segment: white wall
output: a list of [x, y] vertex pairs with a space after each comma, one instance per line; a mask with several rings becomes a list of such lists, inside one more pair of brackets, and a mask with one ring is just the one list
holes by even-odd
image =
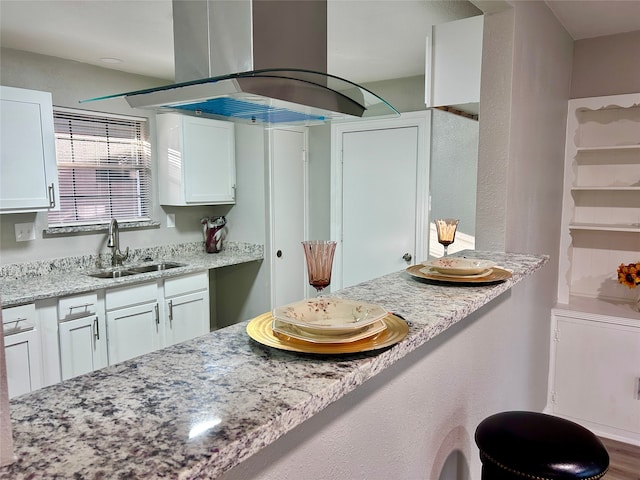
[[596, 96], [636, 93], [640, 91], [640, 30], [638, 31], [575, 41], [571, 94], [571, 98], [580, 98]]
[[[266, 178], [265, 129], [260, 126], [236, 124], [236, 179], [237, 183], [236, 204], [227, 215], [229, 240], [266, 245], [266, 220], [267, 216], [266, 193]], [[250, 262], [250, 263], [215, 270], [217, 296], [226, 300], [218, 303], [216, 312], [218, 328], [254, 317], [269, 309], [270, 299], [269, 266], [264, 262]]]
[[[431, 126], [432, 130], [431, 141], [430, 173], [431, 219], [438, 218], [457, 218], [461, 221], [458, 226], [458, 231], [474, 237], [476, 228], [476, 200], [479, 122], [474, 120], [433, 108]], [[458, 243], [459, 234], [454, 245]]]
[[370, 381], [225, 475], [223, 479], [346, 479], [459, 480], [480, 478], [480, 460], [472, 437], [479, 421], [497, 411], [520, 409], [542, 411], [545, 403], [548, 366], [549, 316], [555, 296], [565, 114], [570, 82], [572, 40], [542, 2], [515, 2], [512, 9], [486, 16], [483, 62], [490, 71], [482, 76], [477, 230], [481, 248], [551, 254], [551, 263], [541, 271]]

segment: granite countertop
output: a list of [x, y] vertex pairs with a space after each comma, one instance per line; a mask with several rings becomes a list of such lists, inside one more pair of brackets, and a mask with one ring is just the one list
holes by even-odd
[[395, 346], [381, 351], [340, 356], [294, 354], [261, 346], [247, 336], [245, 321], [189, 341], [13, 399], [11, 405], [16, 463], [0, 469], [0, 478], [154, 478], [213, 479], [271, 443], [301, 423], [538, 270], [549, 260], [546, 256], [466, 251], [465, 256], [492, 260], [513, 273], [513, 277], [503, 283], [469, 286], [438, 284], [418, 280], [402, 271], [335, 292], [334, 296], [378, 303], [388, 310], [402, 315], [410, 324], [409, 336]]
[[[185, 266], [172, 269], [128, 276], [112, 279], [95, 278], [87, 275], [87, 272], [110, 266], [108, 262], [109, 255], [97, 255], [73, 257], [19, 264], [0, 266], [0, 298], [3, 308], [33, 302], [38, 300], [127, 285], [162, 278], [166, 278], [263, 259], [263, 247], [259, 245], [229, 242], [220, 253], [206, 254], [202, 241], [193, 243], [133, 250], [124, 266], [128, 266], [163, 261], [169, 261], [185, 264]], [[153, 262], [145, 261], [146, 258], [152, 258]]]

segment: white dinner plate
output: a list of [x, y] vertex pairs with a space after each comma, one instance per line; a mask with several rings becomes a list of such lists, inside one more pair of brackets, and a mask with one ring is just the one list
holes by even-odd
[[469, 259], [462, 257], [442, 257], [424, 262], [423, 265], [431, 268], [442, 274], [453, 275], [475, 275], [480, 274], [493, 267], [496, 265], [494, 261], [475, 259]]
[[343, 334], [369, 325], [387, 316], [387, 311], [379, 305], [331, 297], [320, 297], [301, 301], [275, 308], [272, 313], [274, 318], [310, 331], [315, 334], [336, 335]]

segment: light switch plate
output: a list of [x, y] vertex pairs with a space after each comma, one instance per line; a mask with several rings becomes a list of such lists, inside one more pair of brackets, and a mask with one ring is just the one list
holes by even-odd
[[16, 242], [21, 242], [26, 241], [35, 240], [35, 223], [16, 223], [15, 226], [15, 234]]

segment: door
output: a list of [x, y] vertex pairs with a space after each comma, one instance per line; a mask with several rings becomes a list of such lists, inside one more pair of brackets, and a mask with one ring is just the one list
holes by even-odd
[[42, 376], [41, 349], [38, 332], [34, 329], [27, 331], [4, 336], [6, 366], [7, 372], [8, 392], [10, 398], [27, 393], [40, 388], [43, 386]]
[[105, 340], [101, 335], [98, 316], [88, 316], [79, 319], [62, 322], [58, 325], [59, 331], [60, 355], [62, 380], [64, 380], [93, 371], [106, 366], [106, 362], [101, 362], [101, 353]]
[[118, 309], [107, 312], [108, 353], [110, 366], [115, 364], [156, 350], [161, 347], [159, 331], [160, 323], [158, 303], [153, 303]]
[[166, 339], [167, 345], [171, 345], [185, 341], [203, 335], [209, 331], [209, 312], [208, 291], [203, 292], [197, 292], [176, 297], [166, 301], [166, 310], [168, 317], [168, 329]]
[[306, 152], [307, 134], [306, 129], [274, 129], [270, 131], [270, 174], [271, 196], [271, 266], [272, 306], [284, 305], [305, 298], [306, 287], [304, 255], [301, 243], [305, 239], [306, 197]]
[[338, 223], [342, 238], [340, 254], [334, 268], [343, 288], [405, 268], [426, 258], [428, 236], [424, 233], [428, 215], [426, 198], [428, 193], [427, 124], [426, 113], [418, 116], [378, 122], [363, 122], [355, 128], [342, 129], [338, 137], [341, 160], [339, 167], [342, 178], [342, 206]]
[[557, 324], [555, 355], [555, 374], [552, 399], [554, 413], [622, 430], [640, 433], [640, 327], [562, 317], [558, 317]]
[[235, 199], [235, 184], [236, 180], [235, 163], [235, 128], [233, 123], [202, 118], [183, 116], [183, 153], [182, 162], [185, 200], [187, 204], [208, 203], [233, 203]]
[[55, 152], [55, 143], [51, 97], [50, 93], [7, 87], [0, 87], [0, 108], [2, 112], [0, 132], [0, 209], [8, 212], [45, 210], [56, 206], [57, 184], [57, 170]]

